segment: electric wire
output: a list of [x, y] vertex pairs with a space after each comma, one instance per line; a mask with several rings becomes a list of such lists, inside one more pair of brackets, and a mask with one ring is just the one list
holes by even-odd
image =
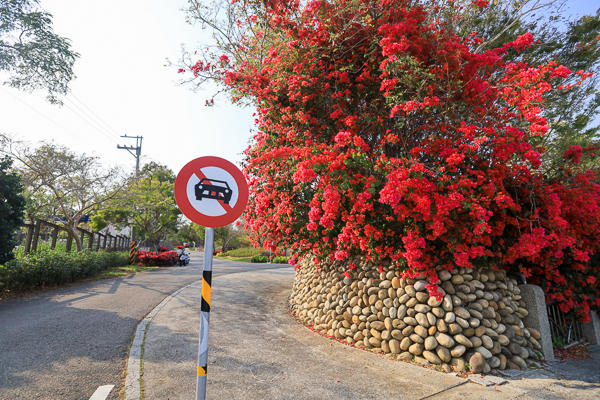
[[[94, 129], [107, 138], [118, 144], [119, 142], [114, 138], [101, 130], [96, 126], [94, 125], [75, 110], [65, 103], [63, 103], [65, 107], [72, 111], [72, 112], [84, 121]], [[81, 110], [79, 107], [67, 98], [67, 100], [71, 102], [74, 106]], [[91, 120], [97, 124], [97, 123], [93, 119]], [[90, 118], [89, 115], [88, 118]]]
[[33, 107], [23, 100], [6, 90], [6, 89], [2, 88], [3, 91], [11, 96], [29, 108], [54, 124], [77, 139], [80, 140], [82, 139], [91, 145], [91, 143], [83, 136], [78, 135], [72, 132], [63, 126], [53, 120], [52, 119]]
[[[65, 99], [80, 111], [96, 125], [99, 127], [95, 129], [101, 128], [99, 129], [101, 129], [106, 133], [111, 136], [112, 139], [113, 135], [117, 140], [120, 139], [95, 119], [83, 109], [77, 105], [74, 101], [67, 97]], [[95, 115], [91, 110], [80, 101], [78, 100], [79, 102], [93, 114]]]
[[74, 98], [84, 107], [89, 111], [101, 122], [113, 132], [118, 139], [121, 135], [101, 118], [95, 113], [89, 107], [73, 94], [71, 92], [70, 95]]

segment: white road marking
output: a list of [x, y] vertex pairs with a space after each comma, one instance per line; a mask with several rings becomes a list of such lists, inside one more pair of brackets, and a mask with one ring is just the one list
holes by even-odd
[[94, 393], [89, 400], [106, 400], [111, 391], [114, 387], [114, 385], [105, 385], [97, 388], [97, 389]]

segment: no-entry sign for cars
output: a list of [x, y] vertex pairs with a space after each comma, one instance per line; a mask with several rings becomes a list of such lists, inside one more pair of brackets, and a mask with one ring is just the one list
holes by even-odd
[[233, 163], [218, 157], [208, 156], [195, 159], [184, 166], [177, 176], [174, 190], [176, 202], [183, 214], [193, 222], [202, 226], [212, 228], [225, 226], [235, 221], [243, 212], [248, 202], [248, 185], [241, 171]]

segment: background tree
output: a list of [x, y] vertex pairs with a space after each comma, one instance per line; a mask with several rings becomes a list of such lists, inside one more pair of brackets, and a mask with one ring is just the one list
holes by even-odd
[[72, 67], [79, 54], [71, 50], [71, 45], [69, 40], [54, 33], [52, 26], [52, 15], [41, 9], [38, 0], [2, 0], [0, 4], [0, 70], [9, 73], [9, 79], [4, 83], [20, 90], [31, 91], [41, 89], [47, 91], [47, 100], [53, 103], [62, 104], [58, 96], [67, 94], [69, 90], [68, 85], [74, 77]]
[[117, 168], [105, 169], [97, 157], [88, 156], [84, 154], [78, 154], [65, 147], [52, 142], [43, 142], [37, 148], [26, 142], [19, 141], [9, 137], [4, 137], [3, 146], [0, 151], [16, 160], [15, 167], [23, 181], [47, 198], [51, 198], [60, 211], [60, 215], [65, 219], [63, 223], [73, 237], [78, 251], [82, 251], [82, 243], [77, 231], [81, 218], [95, 210], [102, 209], [109, 200], [117, 198], [123, 194], [123, 188], [129, 180], [121, 174], [121, 170]]
[[[545, 151], [542, 155], [542, 169], [548, 176], [556, 176], [567, 161], [562, 157], [565, 151], [574, 145], [585, 147], [592, 145], [598, 140], [600, 103], [600, 8], [591, 8], [589, 14], [574, 18], [567, 13], [568, 2], [563, 0], [527, 0], [518, 2], [490, 2], [488, 7], [478, 7], [466, 0], [459, 3], [462, 8], [447, 16], [448, 21], [459, 35], [464, 37], [475, 31], [482, 41], [474, 50], [480, 52], [507, 44], [530, 31], [535, 40], [530, 47], [509, 51], [505, 57], [506, 62], [524, 62], [531, 66], [538, 67], [553, 61], [575, 72], [594, 73], [587, 79], [581, 80], [581, 74], [573, 74], [562, 83], [562, 87], [569, 89], [549, 92], [542, 107], [542, 116], [548, 120], [548, 131], [545, 135], [533, 138], [532, 145], [545, 147]], [[581, 162], [587, 168], [598, 168], [597, 159], [584, 152]]]
[[157, 249], [160, 241], [165, 239], [167, 234], [176, 232], [179, 223], [181, 212], [177, 206], [173, 193], [175, 178], [174, 173], [164, 165], [151, 162], [143, 166], [138, 180], [132, 180], [127, 187], [123, 196], [113, 200], [104, 205], [106, 209], [98, 214], [93, 220], [96, 227], [106, 224], [111, 224], [117, 227], [131, 226], [137, 229], [138, 234], [151, 242], [153, 246]]
[[245, 229], [245, 223], [243, 219], [241, 219], [238, 221], [223, 227], [215, 228], [215, 241], [219, 241], [221, 244], [221, 250], [224, 252], [228, 250], [231, 246], [234, 243], [241, 238], [249, 236], [251, 232], [249, 229]]
[[188, 243], [190, 244], [195, 243], [197, 245], [204, 240], [199, 236], [197, 230], [193, 228], [196, 224], [189, 222], [183, 222], [181, 226], [178, 227], [177, 232], [174, 232], [167, 235], [167, 240], [172, 242], [175, 245], [183, 245], [183, 243]]
[[23, 221], [23, 213], [25, 209], [25, 199], [21, 194], [23, 189], [21, 185], [19, 176], [11, 170], [12, 162], [10, 158], [5, 156], [0, 161], [0, 265], [12, 259], [14, 256], [13, 250], [17, 243], [14, 233], [18, 229]]
[[43, 188], [36, 187], [36, 184], [31, 185], [27, 182], [21, 181], [24, 189], [22, 194], [26, 200], [25, 216], [27, 220], [32, 221], [39, 219], [48, 220], [60, 214], [59, 206], [53, 201], [53, 197]]

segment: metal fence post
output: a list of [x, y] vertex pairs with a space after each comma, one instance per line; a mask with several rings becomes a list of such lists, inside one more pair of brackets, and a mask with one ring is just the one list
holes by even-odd
[[213, 257], [212, 249], [214, 240], [214, 228], [205, 228], [205, 241], [204, 262], [202, 286], [201, 317], [197, 371], [197, 383], [196, 400], [204, 400], [206, 396], [207, 376], [207, 367], [208, 345], [211, 298], [212, 265]]

